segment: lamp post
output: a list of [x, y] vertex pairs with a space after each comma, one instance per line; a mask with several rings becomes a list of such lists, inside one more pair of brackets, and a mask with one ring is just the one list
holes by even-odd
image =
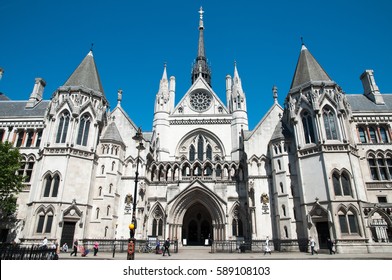
[[139, 163], [140, 151], [144, 150], [145, 148], [142, 141], [143, 139], [143, 135], [140, 127], [139, 127], [136, 133], [136, 134], [131, 138], [137, 142], [137, 146], [136, 147], [138, 151], [137, 155], [136, 164], [135, 181], [133, 201], [132, 216], [132, 220], [130, 225], [129, 226], [130, 233], [130, 237], [128, 245], [128, 250], [127, 259], [130, 260], [134, 260], [135, 247], [136, 243], [136, 239], [134, 238], [137, 225], [136, 220], [136, 210], [137, 196], [137, 192], [139, 169]]

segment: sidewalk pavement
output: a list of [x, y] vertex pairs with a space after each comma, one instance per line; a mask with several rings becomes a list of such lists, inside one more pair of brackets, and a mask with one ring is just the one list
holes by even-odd
[[[171, 256], [152, 253], [135, 253], [135, 260], [210, 260], [267, 260], [306, 260], [310, 259], [329, 260], [388, 260], [392, 259], [392, 253], [377, 253], [361, 254], [357, 253], [337, 254], [322, 253], [311, 255], [311, 253], [297, 252], [272, 252], [271, 255], [258, 252], [232, 253], [211, 253], [209, 247], [192, 247], [191, 246], [179, 248], [178, 254], [171, 251]], [[127, 253], [123, 252], [115, 252], [113, 256], [113, 252], [98, 252], [97, 256], [94, 256], [93, 253], [89, 253], [86, 257], [82, 257], [80, 253], [78, 252], [77, 256], [70, 256], [70, 252], [67, 253], [61, 252], [59, 256], [59, 260], [127, 260]]]

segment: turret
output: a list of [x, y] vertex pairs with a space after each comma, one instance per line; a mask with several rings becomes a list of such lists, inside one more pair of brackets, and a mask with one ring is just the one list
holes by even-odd
[[167, 141], [169, 141], [169, 136], [167, 132], [169, 125], [169, 114], [173, 111], [174, 107], [175, 89], [175, 78], [173, 77], [170, 78], [170, 86], [167, 77], [166, 65], [165, 63], [163, 74], [160, 83], [158, 91], [155, 102], [154, 111], [153, 129], [157, 138], [159, 137], [159, 147], [157, 147], [157, 153], [160, 159], [163, 160], [168, 158], [168, 151], [169, 150], [165, 149]]
[[[226, 86], [231, 85], [231, 90], [226, 90], [227, 94], [230, 93], [229, 102], [229, 107], [231, 111], [233, 119], [231, 124], [232, 132], [232, 145], [233, 149], [232, 151], [234, 159], [239, 159], [239, 154], [237, 152], [240, 148], [240, 135], [242, 130], [248, 130], [248, 121], [246, 101], [245, 93], [243, 90], [241, 80], [239, 76], [236, 64], [235, 63], [234, 70], [234, 74], [233, 78], [231, 82], [226, 79]], [[237, 156], [233, 154], [237, 154]]]

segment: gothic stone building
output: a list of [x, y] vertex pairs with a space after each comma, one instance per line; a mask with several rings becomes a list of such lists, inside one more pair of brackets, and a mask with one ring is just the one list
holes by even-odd
[[[125, 239], [129, 237], [128, 226], [132, 219], [134, 190], [137, 184], [136, 203], [136, 238], [145, 239], [149, 236], [177, 238], [182, 245], [204, 244], [204, 239], [210, 237], [214, 240], [264, 240], [267, 236], [274, 241], [275, 250], [303, 250], [310, 236], [315, 237], [321, 247], [325, 247], [327, 238], [336, 239], [338, 252], [392, 252], [392, 94], [380, 94], [371, 69], [360, 75], [364, 90], [363, 94], [346, 94], [324, 70], [306, 47], [302, 46], [290, 88], [283, 106], [277, 102], [277, 88], [272, 88], [273, 104], [253, 130], [248, 127], [247, 102], [237, 67], [226, 78], [226, 100], [221, 100], [211, 85], [211, 70], [205, 55], [203, 15], [200, 11], [198, 51], [191, 74], [191, 84], [187, 92], [176, 92], [175, 77], [168, 78], [165, 65], [155, 101], [152, 132], [143, 132], [142, 142], [147, 149], [138, 152], [138, 143], [132, 139], [138, 128], [121, 106], [122, 92], [118, 92], [118, 105], [110, 111], [91, 50], [66, 81], [54, 92], [49, 100], [43, 100], [45, 80], [37, 78], [29, 99], [25, 101], [13, 101], [0, 94], [0, 140], [11, 142], [20, 149], [23, 159], [19, 173], [26, 175], [25, 188], [18, 196], [17, 225], [1, 221], [3, 239], [32, 243], [46, 236], [51, 240], [70, 243], [74, 239]], [[182, 96], [176, 104], [176, 93]], [[136, 170], [139, 176], [135, 185]]]

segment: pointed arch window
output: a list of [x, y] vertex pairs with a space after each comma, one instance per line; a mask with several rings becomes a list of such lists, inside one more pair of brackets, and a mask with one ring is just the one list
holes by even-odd
[[200, 135], [198, 139], [198, 145], [197, 156], [198, 160], [203, 161], [204, 147], [204, 141], [201, 135]]
[[388, 153], [386, 157], [381, 153], [376, 156], [372, 155], [371, 154], [368, 158], [368, 162], [371, 174], [373, 180], [392, 180], [392, 159], [390, 153], [389, 155]]
[[53, 213], [51, 212], [46, 213], [42, 212], [38, 215], [37, 228], [36, 232], [39, 233], [50, 233], [51, 231], [52, 226], [53, 222]]
[[222, 176], [222, 169], [220, 165], [219, 164], [216, 168], [216, 172], [215, 170], [216, 174], [216, 178], [221, 178]]
[[49, 174], [45, 177], [44, 182], [44, 190], [43, 197], [57, 197], [59, 188], [60, 178], [58, 174], [57, 174], [52, 177], [53, 176]]
[[207, 145], [206, 154], [206, 158], [210, 160], [212, 160], [212, 149], [210, 145]]
[[195, 160], [195, 147], [192, 145], [191, 144], [189, 151], [189, 159], [191, 162]]
[[343, 194], [346, 196], [351, 196], [351, 186], [350, 179], [349, 175], [345, 172], [343, 172], [341, 176], [341, 183], [343, 191]]
[[243, 224], [241, 219], [233, 219], [232, 224], [232, 232], [233, 236], [237, 236], [239, 237], [243, 236]]
[[157, 236], [162, 236], [163, 234], [163, 213], [160, 208], [157, 207], [154, 211], [153, 215], [152, 228], [152, 235]]
[[323, 109], [323, 114], [324, 126], [326, 134], [326, 136], [328, 140], [337, 140], [338, 138], [336, 122], [335, 114], [332, 109], [331, 109], [327, 107]]
[[78, 145], [87, 146], [88, 134], [89, 134], [90, 124], [91, 122], [90, 117], [88, 114], [84, 114], [81, 118], [78, 132], [77, 143]]
[[70, 119], [70, 115], [68, 111], [64, 111], [61, 115], [59, 120], [59, 124], [56, 137], [56, 143], [65, 143], [66, 141], [68, 128]]
[[313, 123], [312, 117], [306, 110], [302, 115], [302, 122], [304, 131], [305, 141], [306, 144], [313, 143], [315, 143], [315, 137]]
[[332, 178], [333, 182], [334, 192], [336, 196], [341, 196], [342, 194], [340, 186], [340, 182], [339, 175], [337, 172], [334, 172]]
[[351, 184], [350, 175], [345, 171], [343, 171], [340, 175], [338, 171], [335, 171], [332, 176], [333, 185], [334, 189], [335, 196], [352, 196]]
[[351, 211], [351, 210], [347, 213], [341, 210], [338, 215], [339, 223], [341, 231], [341, 233], [346, 234], [359, 234], [359, 229], [357, 216], [355, 212]]
[[35, 162], [35, 161], [34, 157], [30, 157], [27, 159], [23, 156], [22, 160], [21, 161], [21, 166], [19, 170], [18, 171], [18, 175], [20, 175], [24, 176], [24, 183], [29, 183], [31, 180], [31, 178]]

